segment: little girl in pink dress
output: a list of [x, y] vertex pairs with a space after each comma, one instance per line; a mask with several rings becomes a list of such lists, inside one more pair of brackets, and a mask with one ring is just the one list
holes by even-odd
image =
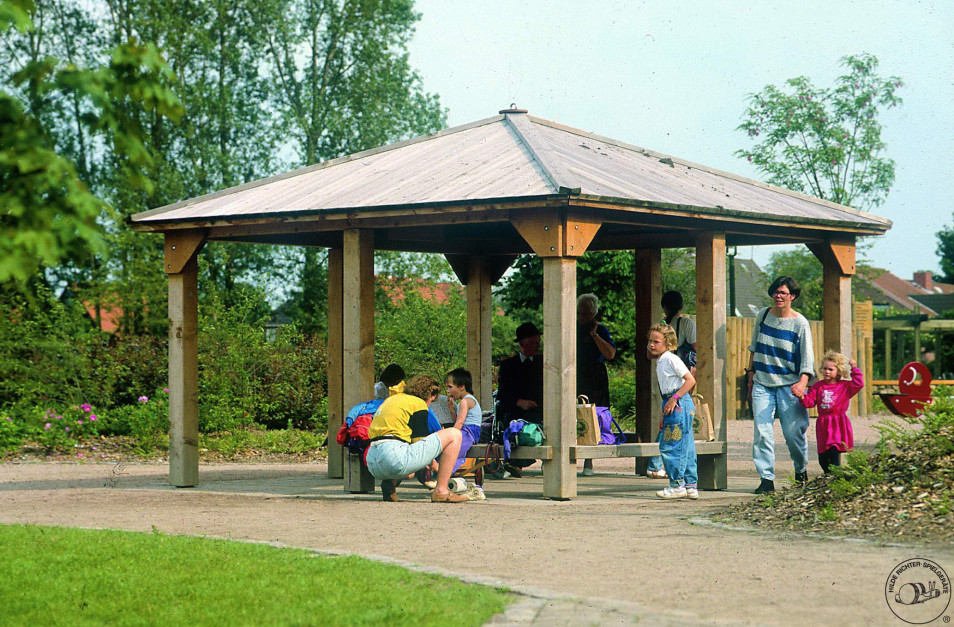
[[840, 466], [840, 453], [847, 452], [853, 448], [853, 430], [846, 413], [850, 399], [864, 387], [863, 375], [854, 360], [849, 360], [843, 355], [834, 351], [828, 351], [823, 358], [821, 372], [822, 378], [809, 389], [800, 400], [805, 408], [818, 407], [818, 418], [816, 422], [816, 434], [819, 462], [824, 472], [828, 475], [831, 466]]

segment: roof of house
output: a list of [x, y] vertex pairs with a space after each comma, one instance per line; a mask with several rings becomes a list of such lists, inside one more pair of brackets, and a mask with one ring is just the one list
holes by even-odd
[[869, 297], [877, 304], [883, 304], [913, 311], [918, 308], [930, 316], [936, 316], [939, 312], [930, 305], [917, 301], [913, 297], [933, 294], [927, 290], [913, 282], [901, 278], [888, 271], [878, 268], [871, 268], [868, 272], [869, 276], [868, 281], [873, 290], [865, 290], [865, 296]]
[[770, 283], [769, 278], [759, 267], [753, 259], [742, 259], [736, 258], [734, 262], [735, 270], [735, 311], [733, 315], [744, 317], [755, 317], [760, 309], [770, 305], [767, 294], [767, 288]]
[[934, 311], [938, 316], [954, 310], [954, 293], [937, 293], [933, 294], [924, 294], [912, 295], [911, 298], [922, 306], [925, 311]]
[[[138, 231], [164, 231], [178, 228], [213, 227], [207, 236], [216, 240], [215, 227], [308, 220], [311, 231], [329, 229], [326, 220], [336, 219], [336, 229], [353, 228], [353, 221], [381, 216], [428, 218], [433, 224], [461, 224], [475, 221], [478, 210], [492, 215], [481, 217], [482, 222], [509, 221], [509, 212], [532, 206], [575, 206], [620, 217], [611, 229], [601, 229], [592, 249], [612, 249], [612, 235], [625, 235], [625, 225], [642, 228], [663, 226], [691, 243], [690, 228], [705, 219], [717, 226], [748, 224], [753, 228], [727, 228], [729, 243], [741, 243], [744, 236], [755, 242], [821, 240], [831, 234], [879, 235], [890, 229], [890, 221], [878, 216], [527, 115], [523, 110], [510, 110], [486, 119], [195, 198], [131, 216], [131, 224]], [[276, 241], [247, 232], [243, 241]], [[325, 244], [299, 235], [292, 243]], [[618, 242], [618, 247], [631, 247], [632, 241]], [[488, 240], [499, 243], [501, 232]]]

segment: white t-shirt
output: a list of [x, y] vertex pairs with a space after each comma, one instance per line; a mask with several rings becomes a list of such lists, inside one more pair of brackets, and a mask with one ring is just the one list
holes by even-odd
[[669, 351], [659, 356], [656, 370], [657, 378], [661, 392], [664, 396], [673, 394], [684, 384], [684, 376], [689, 373], [688, 369], [679, 357], [673, 351]]
[[680, 315], [673, 320], [671, 325], [677, 333], [677, 346], [680, 346], [684, 343], [695, 344], [697, 341], [697, 331], [695, 321], [688, 317]]

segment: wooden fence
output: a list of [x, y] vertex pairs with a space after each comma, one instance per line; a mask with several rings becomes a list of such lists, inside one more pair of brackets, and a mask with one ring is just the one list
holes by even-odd
[[[726, 382], [726, 390], [725, 401], [728, 420], [741, 419], [752, 419], [751, 408], [747, 396], [747, 384], [745, 370], [749, 362], [750, 354], [748, 347], [751, 342], [753, 328], [756, 323], [756, 318], [728, 317], [727, 321], [726, 338], [727, 353], [725, 366]], [[870, 413], [872, 400], [872, 337], [866, 333], [865, 325], [854, 325], [855, 335], [853, 339], [853, 357], [864, 374], [866, 385], [864, 389], [852, 402], [852, 415], [866, 415]], [[826, 349], [823, 345], [824, 327], [822, 321], [809, 321], [812, 335], [816, 369], [821, 367], [821, 359]], [[813, 409], [809, 412], [814, 416], [817, 412]]]

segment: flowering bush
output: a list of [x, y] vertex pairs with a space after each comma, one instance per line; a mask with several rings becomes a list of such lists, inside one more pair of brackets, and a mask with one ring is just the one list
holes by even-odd
[[7, 451], [16, 449], [19, 445], [22, 437], [19, 426], [11, 417], [4, 413], [0, 413], [0, 454]]
[[153, 394], [151, 398], [145, 395], [140, 395], [135, 404], [121, 406], [110, 411], [107, 419], [101, 427], [101, 432], [110, 435], [130, 435], [139, 439], [152, 439], [156, 436], [166, 434], [168, 430], [168, 388]]
[[61, 413], [55, 408], [46, 409], [40, 416], [41, 427], [32, 429], [37, 436], [37, 440], [49, 451], [64, 449], [73, 442], [77, 442], [85, 438], [98, 435], [100, 419], [90, 404], [85, 403], [81, 405], [71, 407]]

